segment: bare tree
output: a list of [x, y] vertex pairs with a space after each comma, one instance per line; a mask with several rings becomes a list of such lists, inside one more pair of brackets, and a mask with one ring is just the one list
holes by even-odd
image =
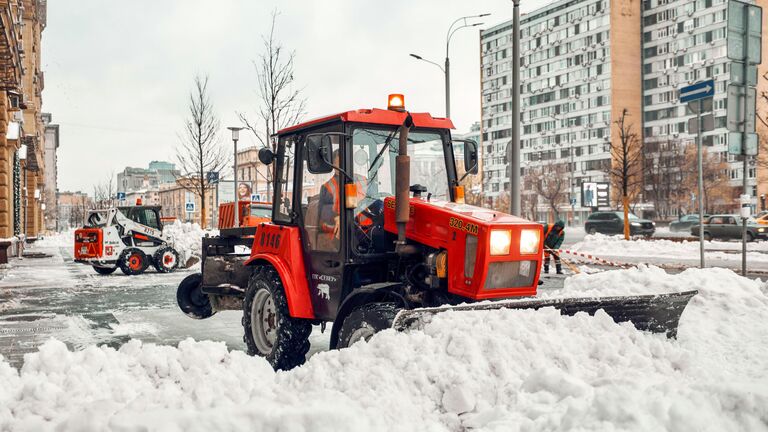
[[[255, 118], [250, 118], [244, 113], [237, 114], [245, 126], [255, 135], [261, 146], [276, 151], [276, 142], [273, 138], [274, 134], [281, 129], [298, 123], [305, 113], [306, 101], [301, 95], [301, 89], [295, 88], [294, 67], [295, 51], [288, 51], [277, 38], [276, 31], [276, 21], [279, 13], [276, 9], [272, 14], [271, 28], [268, 35], [262, 35], [263, 51], [257, 60], [253, 62], [257, 74], [258, 86], [258, 113]], [[269, 191], [272, 180], [271, 170], [267, 170], [267, 182]]]
[[628, 241], [630, 232], [629, 218], [630, 203], [640, 195], [643, 177], [642, 173], [643, 165], [641, 144], [637, 134], [633, 129], [633, 124], [627, 123], [628, 111], [625, 107], [619, 117], [615, 122], [618, 138], [610, 141], [610, 151], [613, 163], [608, 171], [611, 177], [613, 185], [621, 192], [622, 204], [624, 215], [624, 236]]
[[538, 194], [533, 192], [528, 193], [521, 193], [521, 209], [523, 213], [523, 217], [529, 220], [537, 220]]
[[[727, 160], [723, 158], [724, 154], [711, 153], [702, 148], [702, 170], [704, 197], [704, 208], [706, 213], [727, 212], [733, 210], [733, 203], [738, 195], [738, 189], [730, 185]], [[694, 197], [698, 190], [698, 174], [697, 151], [696, 145], [691, 144], [685, 148], [683, 170], [683, 184], [687, 195]]]
[[213, 171], [218, 172], [225, 168], [230, 158], [219, 144], [218, 135], [220, 123], [210, 99], [208, 92], [208, 78], [197, 75], [194, 79], [194, 87], [189, 96], [188, 108], [189, 112], [176, 152], [180, 175], [179, 185], [200, 198], [201, 226], [206, 227], [207, 205], [206, 194], [211, 188], [206, 173]]
[[642, 151], [643, 156], [644, 198], [653, 203], [657, 218], [667, 218], [671, 216], [676, 208], [679, 210], [680, 203], [686, 199], [682, 186], [683, 168], [685, 158], [682, 143], [678, 140], [669, 140], [658, 142], [645, 142]]
[[99, 209], [113, 208], [116, 191], [115, 180], [115, 174], [113, 170], [102, 182], [94, 185], [94, 208]]
[[532, 212], [535, 218], [535, 206], [538, 206], [539, 195], [543, 202], [548, 205], [555, 221], [559, 218], [560, 212], [560, 206], [567, 201], [567, 194], [569, 191], [569, 170], [567, 164], [550, 160], [546, 160], [540, 165], [525, 169], [525, 176], [526, 190], [530, 190], [534, 191], [535, 198], [526, 196], [525, 200], [528, 205], [532, 207]]

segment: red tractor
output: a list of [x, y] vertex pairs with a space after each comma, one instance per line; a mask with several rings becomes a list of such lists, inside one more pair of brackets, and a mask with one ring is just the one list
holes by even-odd
[[[615, 298], [542, 300], [535, 298], [543, 250], [541, 225], [496, 211], [464, 204], [462, 179], [477, 172], [478, 148], [473, 141], [451, 139], [452, 121], [422, 113], [408, 113], [403, 107], [401, 95], [391, 96], [389, 110], [365, 109], [331, 115], [281, 130], [277, 135], [277, 152], [262, 148], [258, 157], [263, 164], [272, 164], [274, 181], [272, 221], [253, 227], [222, 229], [220, 236], [203, 238], [202, 273], [190, 275], [180, 283], [177, 296], [180, 309], [193, 318], [204, 319], [221, 310], [241, 310], [245, 341], [249, 354], [263, 356], [277, 369], [289, 369], [304, 362], [313, 324], [331, 324], [330, 348], [344, 348], [383, 329], [417, 327], [423, 316], [448, 309], [533, 308], [554, 306], [566, 314], [603, 309], [617, 321], [631, 321], [640, 329], [675, 335], [680, 314], [695, 291], [677, 294]], [[482, 300], [513, 299], [517, 300], [475, 303]]]

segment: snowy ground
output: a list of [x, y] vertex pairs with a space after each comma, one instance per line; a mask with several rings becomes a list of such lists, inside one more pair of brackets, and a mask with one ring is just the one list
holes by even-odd
[[[620, 236], [610, 236], [599, 234], [585, 236], [583, 240], [568, 247], [566, 249], [589, 254], [605, 259], [635, 263], [648, 263], [660, 265], [676, 265], [697, 266], [699, 262], [699, 241], [676, 241], [661, 239], [650, 240], [636, 239], [626, 241]], [[741, 242], [716, 241], [705, 242], [705, 259], [708, 266], [713, 266], [729, 268], [736, 270], [741, 267]], [[750, 271], [768, 271], [768, 242], [761, 241], [748, 243], [747, 264]], [[565, 253], [565, 259], [572, 257]]]
[[[290, 372], [274, 373], [264, 360], [243, 354], [238, 314], [219, 314], [204, 322], [188, 319], [175, 309], [175, 286], [188, 272], [160, 275], [152, 273], [137, 277], [98, 276], [88, 268], [67, 261], [68, 249], [43, 244], [37, 247], [53, 257], [18, 262], [0, 283], [0, 345], [5, 360], [0, 360], [0, 430], [174, 430], [367, 431], [418, 430], [437, 431], [488, 430], [499, 431], [570, 430], [665, 430], [768, 431], [768, 295], [762, 281], [743, 278], [726, 269], [688, 270], [673, 276], [655, 267], [613, 271], [567, 278], [562, 289], [546, 290], [545, 296], [584, 296], [676, 291], [700, 289], [682, 317], [677, 341], [635, 330], [630, 324], [617, 325], [607, 315], [563, 317], [553, 310], [528, 311], [520, 310], [448, 313], [437, 316], [423, 330], [406, 333], [383, 332], [372, 340], [341, 351], [323, 352], [328, 340], [313, 339], [314, 354], [305, 365]], [[6, 332], [27, 343], [29, 349], [12, 350], [8, 364]], [[27, 351], [22, 367], [19, 360], [18, 351]], [[63, 341], [44, 342], [51, 335]]]

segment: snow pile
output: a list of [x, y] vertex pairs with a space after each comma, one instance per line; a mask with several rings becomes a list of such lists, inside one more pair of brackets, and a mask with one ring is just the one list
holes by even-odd
[[[663, 239], [653, 240], [634, 239], [626, 240], [621, 236], [609, 236], [600, 234], [586, 235], [583, 241], [575, 244], [567, 249], [603, 257], [661, 258], [678, 259], [685, 256], [698, 259], [700, 245], [698, 241], [686, 241], [678, 242]], [[736, 242], [710, 241], [705, 243], [706, 259], [731, 260], [740, 260], [741, 256], [735, 253], [717, 252], [725, 250], [741, 251], [741, 244]], [[748, 250], [753, 251], [747, 253], [747, 260], [752, 261], [768, 262], [768, 255], [757, 251], [768, 251], [768, 242], [754, 242], [748, 244]]]
[[768, 300], [763, 284], [721, 269], [691, 270], [670, 276], [657, 269], [643, 268], [580, 276], [566, 286], [567, 294], [633, 292], [658, 284], [682, 290], [694, 287], [700, 290], [682, 317], [678, 341], [637, 331], [629, 324], [615, 324], [607, 315], [563, 317], [553, 309], [459, 312], [439, 314], [421, 331], [398, 333], [390, 330], [380, 333], [369, 343], [362, 343], [345, 350], [316, 354], [306, 365], [287, 373], [274, 373], [264, 360], [228, 351], [222, 343], [185, 341], [176, 348], [131, 341], [119, 349], [92, 346], [75, 353], [53, 340], [28, 356], [20, 373], [0, 361], [0, 430], [268, 430], [272, 431], [513, 430], [768, 430]]
[[176, 220], [172, 223], [164, 225], [163, 232], [169, 235], [173, 238], [173, 242], [175, 249], [179, 252], [182, 263], [185, 263], [191, 256], [200, 256], [202, 252], [202, 239], [206, 234], [213, 236], [219, 233], [215, 230], [204, 230], [196, 223], [183, 222]]

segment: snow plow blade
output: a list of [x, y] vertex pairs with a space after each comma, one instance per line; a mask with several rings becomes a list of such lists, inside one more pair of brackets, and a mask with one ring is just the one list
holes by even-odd
[[397, 314], [393, 322], [393, 328], [399, 331], [411, 329], [422, 329], [435, 314], [447, 311], [491, 310], [500, 309], [535, 309], [553, 307], [559, 310], [561, 314], [571, 316], [583, 311], [593, 316], [601, 308], [618, 323], [630, 321], [639, 330], [665, 334], [669, 338], [676, 338], [680, 317], [689, 301], [699, 291], [693, 290], [684, 292], [653, 295], [573, 298], [555, 298], [508, 300], [451, 306], [402, 310]]

